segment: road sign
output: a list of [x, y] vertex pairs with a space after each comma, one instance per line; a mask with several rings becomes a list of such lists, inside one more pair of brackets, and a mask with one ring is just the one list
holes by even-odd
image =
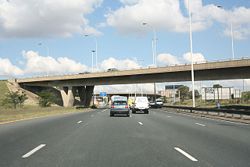
[[103, 97], [107, 96], [107, 93], [105, 92], [100, 92], [100, 96]]

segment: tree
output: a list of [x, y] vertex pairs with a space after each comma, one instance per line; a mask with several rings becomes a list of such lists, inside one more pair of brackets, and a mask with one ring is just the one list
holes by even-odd
[[19, 104], [19, 107], [22, 107], [25, 101], [28, 99], [26, 94], [24, 92], [16, 91], [14, 92], [10, 92], [5, 95], [5, 97], [2, 102], [3, 105], [9, 107], [13, 107], [15, 110]]
[[218, 84], [214, 84], [213, 87], [214, 88], [222, 88], [222, 85]]
[[37, 95], [39, 95], [39, 105], [42, 107], [50, 107], [51, 105], [51, 104], [55, 103], [55, 96], [50, 92], [45, 91], [41, 92]]
[[[199, 98], [201, 96], [198, 90], [195, 89], [195, 98]], [[191, 100], [192, 96], [192, 91], [190, 91], [189, 93], [189, 97]]]
[[180, 98], [182, 102], [189, 97], [189, 87], [182, 85], [184, 86], [180, 86], [178, 89], [179, 92], [180, 90]]
[[217, 91], [217, 95], [218, 99], [217, 98], [218, 102], [219, 104], [219, 98], [220, 100], [219, 95], [219, 88], [221, 88], [223, 87], [219, 84], [214, 84], [213, 86], [214, 90], [216, 87]]
[[247, 92], [242, 92], [242, 99], [245, 101], [249, 101], [250, 99], [250, 91], [245, 91]]

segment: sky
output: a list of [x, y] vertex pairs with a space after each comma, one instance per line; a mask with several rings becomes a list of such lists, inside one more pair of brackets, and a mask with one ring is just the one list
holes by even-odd
[[[105, 71], [109, 68], [116, 68], [120, 70], [141, 68], [152, 66], [152, 47], [153, 31], [156, 32], [157, 43], [156, 62], [157, 66], [166, 66], [180, 64], [190, 63], [188, 0], [67, 0], [0, 0], [0, 79], [6, 79], [16, 77], [28, 77], [44, 75], [59, 75], [76, 73], [88, 71], [92, 71], [92, 51], [97, 49], [97, 66], [94, 62], [94, 71]], [[234, 42], [235, 59], [250, 58], [250, 0], [190, 0], [190, 11], [192, 14], [193, 46], [194, 58], [195, 62], [214, 61], [232, 59], [231, 38], [231, 24]], [[203, 82], [202, 86], [212, 86], [213, 83], [220, 83], [226, 86], [234, 86], [242, 89], [242, 80], [235, 81], [225, 81]], [[250, 81], [245, 79], [244, 84], [246, 89], [250, 89]], [[161, 87], [166, 84], [158, 84]], [[141, 23], [147, 23], [145, 26]], [[148, 87], [144, 85], [145, 90]], [[195, 85], [202, 85], [198, 83]]]

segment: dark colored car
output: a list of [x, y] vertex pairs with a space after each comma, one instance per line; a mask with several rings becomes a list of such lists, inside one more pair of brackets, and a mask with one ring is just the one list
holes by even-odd
[[114, 68], [110, 68], [106, 71], [109, 72], [119, 71], [117, 70], [119, 69]]

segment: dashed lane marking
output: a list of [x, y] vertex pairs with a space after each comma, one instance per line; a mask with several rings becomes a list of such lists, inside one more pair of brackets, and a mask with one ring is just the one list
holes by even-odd
[[143, 125], [143, 123], [141, 122], [137, 122], [141, 125]]
[[27, 158], [39, 150], [46, 146], [46, 144], [41, 144], [35, 148], [24, 155], [23, 154], [22, 158]]
[[199, 123], [194, 123], [197, 125], [205, 127], [206, 125]]
[[177, 151], [182, 154], [186, 157], [192, 161], [197, 162], [195, 161], [199, 161], [198, 160], [186, 152], [179, 148], [178, 147], [174, 147], [176, 151]]

